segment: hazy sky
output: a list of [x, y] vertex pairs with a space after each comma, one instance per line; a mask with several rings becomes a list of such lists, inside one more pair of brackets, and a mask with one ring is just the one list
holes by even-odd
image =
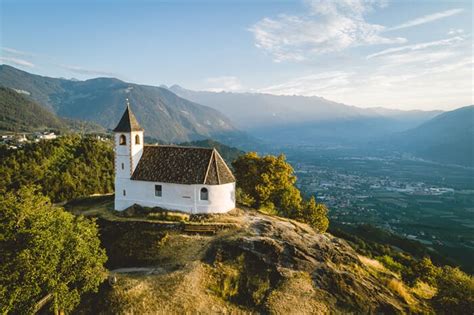
[[113, 76], [127, 81], [153, 85], [178, 84], [191, 89], [222, 91], [247, 91], [280, 94], [318, 95], [328, 99], [362, 107], [377, 106], [406, 109], [452, 109], [473, 103], [472, 6], [471, 1], [391, 1], [365, 0], [263, 1], [82, 1], [0, 0], [0, 62], [31, 72], [48, 76], [85, 79], [100, 76]]

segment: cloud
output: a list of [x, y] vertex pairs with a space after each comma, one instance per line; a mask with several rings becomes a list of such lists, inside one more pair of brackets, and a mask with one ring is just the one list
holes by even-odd
[[408, 109], [418, 108], [428, 110], [436, 108], [449, 110], [464, 105], [472, 103], [472, 88], [471, 83], [473, 60], [471, 56], [459, 57], [429, 64], [394, 67], [390, 69], [382, 68], [371, 70], [366, 69], [356, 72], [329, 72], [305, 75], [292, 78], [278, 84], [261, 88], [257, 92], [285, 95], [319, 96], [334, 101], [364, 107], [382, 106], [391, 108]]
[[448, 33], [448, 35], [460, 35], [464, 33], [464, 30], [462, 29], [450, 29]]
[[321, 95], [326, 90], [347, 86], [353, 73], [341, 71], [332, 71], [315, 74], [312, 74], [294, 78], [282, 83], [262, 88], [256, 91], [262, 93], [266, 93], [280, 95], [301, 95], [314, 96]]
[[115, 73], [101, 70], [97, 69], [91, 69], [85, 68], [78, 66], [60, 64], [58, 66], [71, 72], [79, 74], [90, 75], [106, 76], [111, 77], [116, 77], [119, 76]]
[[448, 10], [428, 15], [425, 15], [418, 18], [414, 19], [393, 27], [385, 29], [388, 31], [397, 30], [407, 28], [424, 24], [455, 15], [460, 13], [463, 12], [463, 9], [450, 9], [452, 10]]
[[264, 18], [248, 29], [254, 34], [256, 46], [270, 54], [275, 62], [280, 62], [288, 60], [297, 61], [302, 61], [319, 54], [340, 51], [350, 47], [366, 45], [404, 43], [406, 39], [398, 37], [390, 38], [380, 35], [385, 30], [384, 26], [370, 23], [365, 20], [364, 15], [378, 7], [383, 6], [384, 2], [372, 0], [340, 0], [336, 1], [328, 0], [307, 1], [310, 10], [307, 14], [298, 16], [281, 14], [275, 18]]
[[36, 56], [32, 53], [22, 51], [7, 47], [1, 47], [1, 50], [7, 53], [15, 55], [23, 56], [27, 56], [31, 57]]
[[233, 76], [219, 76], [221, 77], [216, 77], [208, 78], [205, 80], [208, 87], [209, 88], [205, 88], [205, 90], [214, 92], [231, 91], [239, 91], [243, 89], [243, 87], [240, 81], [237, 77]]
[[405, 51], [412, 51], [442, 46], [453, 46], [464, 41], [465, 37], [460, 36], [453, 37], [436, 41], [421, 43], [409, 45], [401, 46], [387, 49], [368, 55], [366, 59], [369, 59], [386, 55], [400, 52]]
[[22, 66], [32, 68], [36, 66], [32, 63], [26, 60], [12, 57], [0, 57], [0, 61], [6, 63], [13, 64], [18, 66]]

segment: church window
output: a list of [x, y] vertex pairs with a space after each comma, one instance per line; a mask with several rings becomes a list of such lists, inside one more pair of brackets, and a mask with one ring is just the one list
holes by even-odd
[[124, 188], [123, 192], [123, 196], [126, 196], [126, 190]]
[[204, 187], [202, 189], [201, 187], [200, 194], [200, 200], [208, 200], [208, 189]]
[[158, 197], [162, 197], [162, 185], [155, 185], [155, 196]]
[[140, 137], [141, 136], [137, 135], [135, 137], [135, 144], [140, 144]]
[[121, 167], [123, 171], [124, 169], [124, 163], [121, 163]]
[[120, 135], [119, 140], [119, 145], [126, 145], [126, 136], [124, 135]]

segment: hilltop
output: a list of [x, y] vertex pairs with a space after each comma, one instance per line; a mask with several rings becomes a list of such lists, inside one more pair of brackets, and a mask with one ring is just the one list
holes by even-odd
[[116, 285], [103, 284], [98, 294], [90, 295], [84, 299], [76, 312], [80, 314], [131, 313], [151, 314], [156, 312], [177, 313], [189, 312], [216, 313], [248, 312], [294, 314], [296, 304], [300, 314], [319, 314], [332, 312], [379, 313], [398, 313], [430, 310], [418, 291], [407, 288], [395, 274], [387, 270], [378, 262], [359, 255], [343, 240], [328, 234], [319, 234], [305, 224], [282, 218], [263, 214], [251, 209], [237, 209], [225, 215], [191, 217], [188, 224], [225, 225], [224, 229], [214, 235], [193, 234], [182, 232], [182, 222], [165, 221], [160, 223], [151, 215], [135, 219], [116, 215], [107, 210], [107, 202], [101, 203], [102, 210], [91, 211], [89, 206], [74, 205], [70, 210], [74, 212], [102, 216], [99, 221], [102, 243], [109, 256], [108, 267], [117, 278]]

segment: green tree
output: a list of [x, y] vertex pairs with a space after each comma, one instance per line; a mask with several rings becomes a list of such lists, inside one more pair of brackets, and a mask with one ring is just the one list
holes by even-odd
[[325, 205], [316, 203], [314, 196], [308, 202], [304, 201], [298, 188], [295, 186], [296, 180], [292, 166], [287, 162], [284, 155], [276, 157], [271, 155], [260, 157], [255, 152], [251, 152], [240, 156], [232, 163], [237, 181], [238, 200], [244, 202], [244, 204], [261, 210], [271, 214], [276, 214], [301, 221], [309, 224], [317, 230], [321, 232], [325, 232], [329, 223], [327, 216], [328, 210]]
[[437, 281], [438, 292], [433, 298], [433, 304], [437, 313], [446, 314], [474, 314], [474, 278], [471, 276], [464, 273], [458, 268], [453, 268], [448, 266], [444, 266], [438, 276]]
[[50, 297], [50, 305], [53, 310], [59, 310], [70, 311], [77, 305], [82, 294], [89, 291], [96, 291], [105, 276], [104, 264], [107, 258], [104, 250], [100, 246], [97, 227], [94, 222], [83, 217], [76, 217], [60, 208], [52, 205], [48, 198], [37, 193], [36, 188], [26, 187], [14, 192], [8, 192], [0, 197], [0, 302], [0, 313], [13, 313], [24, 314], [33, 312], [37, 303], [45, 297]]
[[303, 208], [302, 211], [302, 216], [301, 221], [307, 223], [321, 233], [324, 233], [327, 229], [329, 225], [329, 221], [327, 215], [328, 211], [327, 207], [323, 204], [317, 204], [313, 195]]

